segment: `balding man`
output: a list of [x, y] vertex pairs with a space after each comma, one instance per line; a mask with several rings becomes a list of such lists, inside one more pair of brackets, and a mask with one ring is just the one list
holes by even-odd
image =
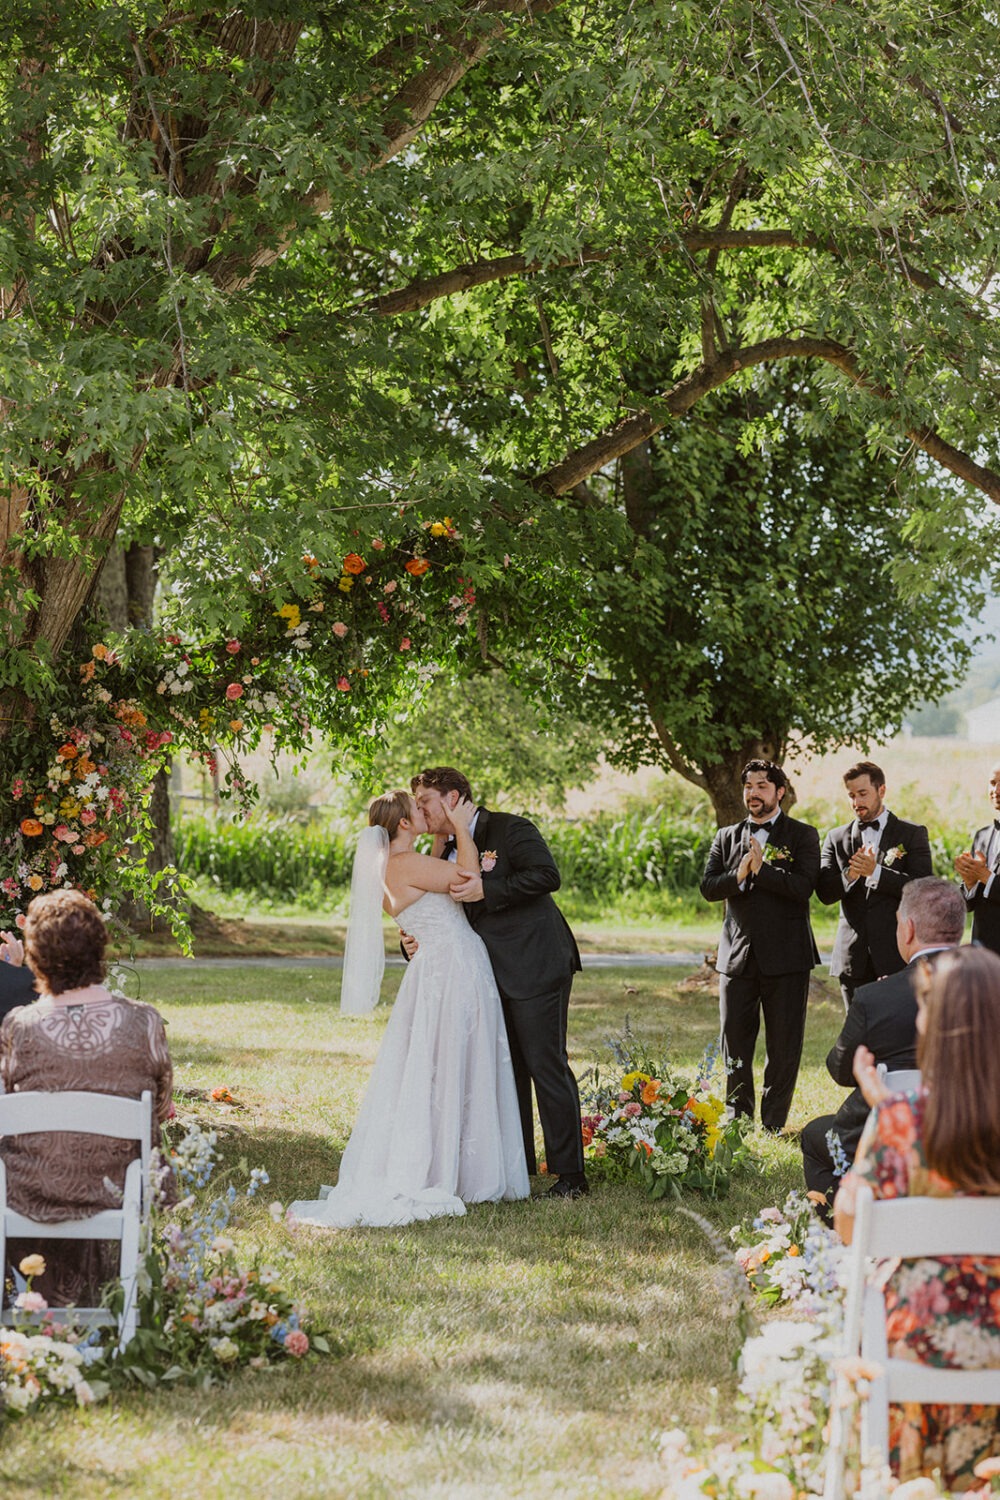
[[[857, 989], [838, 1038], [825, 1061], [834, 1081], [846, 1087], [854, 1083], [853, 1062], [856, 1049], [863, 1044], [888, 1071], [916, 1068], [916, 982], [921, 965], [942, 950], [959, 944], [965, 928], [965, 903], [961, 890], [951, 881], [927, 876], [906, 883], [896, 914], [897, 945], [905, 966], [901, 971]], [[824, 1197], [827, 1205], [817, 1204], [819, 1213], [829, 1222], [830, 1207], [838, 1178], [828, 1134], [836, 1135], [848, 1163], [852, 1161], [870, 1109], [856, 1086], [836, 1113], [809, 1121], [802, 1133], [803, 1166], [807, 1189]]]
[[961, 853], [955, 860], [955, 868], [962, 882], [967, 907], [973, 914], [972, 940], [1000, 954], [1000, 847], [1000, 762], [991, 769], [988, 786], [988, 798], [995, 817], [975, 833], [970, 850]]

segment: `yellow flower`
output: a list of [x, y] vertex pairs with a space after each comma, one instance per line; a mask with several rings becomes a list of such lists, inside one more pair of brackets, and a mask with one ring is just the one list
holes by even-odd
[[293, 631], [298, 627], [301, 621], [301, 614], [300, 607], [296, 603], [284, 604], [274, 613], [285, 620], [287, 631]]
[[35, 892], [41, 890], [44, 884], [42, 877], [37, 874], [32, 874], [28, 879], [27, 883], [30, 889]]
[[30, 1277], [41, 1275], [46, 1271], [46, 1262], [41, 1254], [35, 1253], [24, 1258], [20, 1261], [18, 1269], [23, 1276]]
[[650, 1082], [650, 1075], [636, 1070], [623, 1076], [620, 1087], [622, 1091], [630, 1092], [635, 1088], [636, 1084], [641, 1082], [644, 1085]]
[[448, 530], [447, 526], [441, 522], [433, 522], [429, 528], [431, 536], [436, 537], [440, 537], [446, 535]]
[[344, 575], [339, 579], [338, 586], [339, 590], [345, 593], [349, 593], [352, 589], [354, 585], [354, 578], [348, 575]]

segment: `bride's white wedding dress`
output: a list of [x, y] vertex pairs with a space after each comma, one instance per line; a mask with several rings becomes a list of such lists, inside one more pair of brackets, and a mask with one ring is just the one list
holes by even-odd
[[529, 1187], [510, 1053], [499, 996], [485, 946], [469, 925], [463, 910], [446, 894], [426, 892], [397, 916], [397, 922], [418, 940], [420, 950], [407, 966], [356, 1122], [341, 1162], [338, 1184], [318, 1200], [294, 1202], [289, 1211], [298, 1220], [329, 1227], [393, 1226], [438, 1216], [465, 1214], [465, 1203], [527, 1198]]

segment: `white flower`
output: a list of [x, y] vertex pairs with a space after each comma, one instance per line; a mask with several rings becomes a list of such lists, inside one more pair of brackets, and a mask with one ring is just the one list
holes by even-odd
[[795, 1490], [791, 1483], [785, 1475], [778, 1473], [752, 1473], [741, 1476], [737, 1481], [737, 1493], [741, 1496], [756, 1497], [756, 1500], [794, 1500]]
[[939, 1500], [940, 1492], [936, 1484], [931, 1478], [922, 1477], [903, 1483], [893, 1491], [893, 1500]]
[[224, 1253], [232, 1251], [235, 1247], [234, 1241], [229, 1237], [222, 1235], [217, 1235], [212, 1241], [211, 1246], [212, 1250], [218, 1253]]
[[225, 1337], [217, 1340], [210, 1340], [210, 1346], [215, 1357], [221, 1363], [231, 1363], [239, 1357], [239, 1347], [232, 1339]]

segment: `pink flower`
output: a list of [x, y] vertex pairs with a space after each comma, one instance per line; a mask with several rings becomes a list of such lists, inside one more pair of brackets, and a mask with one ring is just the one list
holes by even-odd
[[397, 580], [390, 580], [383, 585], [383, 592], [386, 594], [391, 594], [395, 592], [397, 588]]
[[635, 1101], [631, 1101], [624, 1106], [622, 1112], [624, 1116], [631, 1117], [636, 1117], [642, 1113], [642, 1108], [641, 1104]]
[[26, 1313], [40, 1313], [49, 1309], [46, 1299], [39, 1293], [32, 1290], [19, 1294], [14, 1305]]
[[80, 822], [86, 826], [90, 826], [97, 821], [97, 815], [93, 810], [88, 808], [83, 810], [80, 815]]
[[348, 626], [340, 621], [336, 621], [331, 628], [333, 634], [339, 639], [343, 639], [348, 632]]
[[386, 544], [384, 540], [380, 538], [374, 538], [371, 544], [373, 550], [379, 551], [384, 550]]
[[18, 929], [23, 930], [26, 924], [26, 915], [23, 913], [16, 913], [14, 920], [15, 925]]
[[73, 854], [79, 856], [85, 854], [85, 846], [82, 844], [78, 844], [73, 847]]
[[225, 648], [228, 653], [234, 655], [240, 651], [241, 647], [241, 643], [238, 639], [232, 638], [234, 639], [227, 640]]
[[340, 676], [337, 680], [336, 686], [339, 691], [343, 691], [345, 692], [350, 690], [350, 684], [348, 679], [344, 676]]
[[235, 701], [242, 697], [244, 693], [244, 689], [242, 685], [234, 682], [227, 686], [225, 694], [226, 699], [230, 701]]
[[411, 640], [407, 637], [402, 637], [400, 644], [399, 651], [405, 651], [411, 649]]
[[73, 844], [78, 837], [75, 831], [70, 830], [65, 823], [56, 825], [53, 831], [53, 836], [55, 839], [68, 844]]
[[292, 1329], [285, 1335], [284, 1346], [286, 1352], [296, 1358], [300, 1358], [308, 1352], [309, 1346], [308, 1336], [302, 1330]]

